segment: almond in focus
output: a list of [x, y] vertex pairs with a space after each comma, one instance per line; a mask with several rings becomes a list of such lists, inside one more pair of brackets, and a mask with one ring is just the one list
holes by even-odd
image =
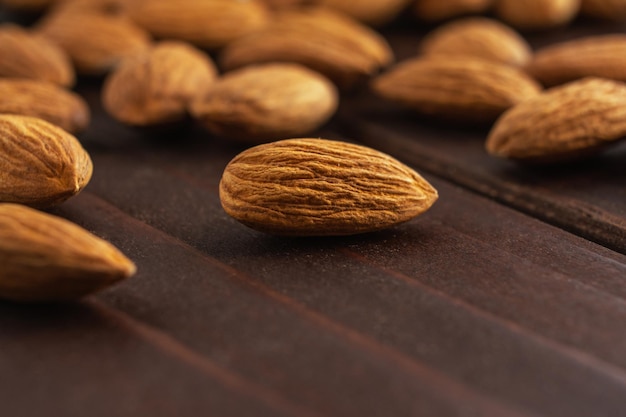
[[196, 100], [192, 106], [192, 114], [211, 132], [216, 135], [245, 141], [259, 143], [273, 139], [299, 136], [312, 132], [326, 122], [334, 113], [338, 105], [338, 94], [334, 85], [323, 76], [301, 65], [284, 63], [286, 64], [270, 64], [246, 67], [229, 73], [222, 77], [206, 95]]
[[68, 301], [82, 297], [110, 286], [133, 275], [136, 270], [135, 265], [115, 247], [84, 229], [68, 221], [21, 205], [2, 203], [0, 207], [0, 283], [0, 298], [13, 301], [32, 302]]
[[18, 203], [40, 208], [56, 205], [79, 193], [89, 182], [93, 169], [92, 161], [77, 139], [63, 129], [38, 118], [15, 115], [0, 115], [0, 186], [0, 202]]
[[415, 171], [386, 154], [367, 147], [336, 141], [303, 138], [284, 140], [256, 146], [241, 153], [227, 165], [220, 183], [220, 200], [225, 211], [238, 221], [254, 229], [271, 234], [293, 236], [320, 236], [349, 235], [380, 230], [408, 221], [429, 209], [438, 198], [437, 191]]

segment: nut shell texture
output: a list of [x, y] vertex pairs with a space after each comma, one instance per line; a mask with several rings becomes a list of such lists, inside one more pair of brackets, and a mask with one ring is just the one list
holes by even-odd
[[75, 137], [58, 127], [38, 118], [13, 115], [0, 115], [0, 202], [18, 203], [36, 207], [48, 207], [62, 202], [81, 191], [90, 180], [93, 168], [90, 157]]
[[229, 73], [222, 77], [208, 93], [193, 104], [192, 113], [209, 130], [216, 135], [242, 140], [256, 142], [301, 136], [311, 132], [328, 120], [334, 113], [338, 104], [338, 96], [335, 86], [323, 76], [300, 65], [299, 64], [270, 64], [246, 67]]
[[548, 90], [544, 94], [520, 104], [506, 112], [497, 122], [490, 133], [486, 145], [487, 151], [493, 155], [512, 159], [543, 162], [549, 162], [580, 157], [596, 151], [625, 137], [626, 133], [626, 84], [597, 78], [588, 78]]
[[63, 219], [16, 204], [0, 204], [0, 284], [0, 298], [16, 301], [38, 302], [61, 301], [70, 300], [84, 296], [109, 286], [134, 274], [136, 266], [113, 246], [78, 226]]
[[437, 198], [437, 191], [416, 172], [386, 154], [363, 146], [320, 139], [289, 139], [250, 148], [237, 156], [226, 167], [220, 185], [220, 197], [224, 210], [231, 216], [251, 228], [277, 235], [311, 236], [348, 235], [379, 230], [407, 221], [429, 209]]

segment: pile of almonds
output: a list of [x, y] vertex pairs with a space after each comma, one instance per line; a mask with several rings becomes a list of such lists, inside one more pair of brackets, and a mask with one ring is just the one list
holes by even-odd
[[[253, 229], [279, 235], [306, 236], [350, 235], [383, 229], [409, 220], [429, 209], [438, 198], [437, 191], [419, 174], [390, 156], [364, 146], [309, 137], [332, 118], [343, 95], [366, 89], [379, 98], [404, 105], [427, 117], [492, 126], [484, 147], [491, 155], [522, 161], [549, 162], [582, 157], [626, 137], [626, 35], [617, 34], [578, 39], [533, 51], [521, 33], [565, 26], [579, 15], [626, 22], [626, 0], [61, 0], [0, 0], [5, 7], [40, 13], [40, 18], [29, 28], [0, 23], [0, 265], [0, 298], [23, 301], [68, 300], [86, 295], [134, 275], [135, 265], [115, 248], [80, 227], [35, 209], [47, 209], [76, 195], [89, 183], [93, 168], [90, 157], [76, 137], [90, 125], [90, 111], [85, 101], [71, 90], [78, 76], [103, 77], [101, 100], [106, 112], [120, 123], [135, 127], [171, 127], [194, 120], [212, 135], [251, 145], [227, 165], [220, 184], [220, 199], [226, 213]], [[416, 24], [438, 24], [422, 41], [413, 58], [396, 63], [392, 48], [377, 30], [402, 14], [414, 16]]]

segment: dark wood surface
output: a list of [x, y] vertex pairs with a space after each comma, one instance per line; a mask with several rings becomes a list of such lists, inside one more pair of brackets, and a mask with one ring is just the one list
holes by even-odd
[[[223, 168], [243, 147], [215, 138], [192, 126], [159, 134], [123, 127], [103, 113], [98, 103], [99, 82], [82, 80], [77, 90], [90, 102], [95, 119], [87, 132], [78, 136], [94, 158], [94, 179], [85, 191], [52, 211], [111, 241], [138, 264], [138, 274], [127, 282], [81, 302], [63, 306], [24, 306], [0, 303], [0, 416], [383, 416], [507, 416], [626, 417], [626, 149], [622, 146], [586, 162], [539, 170], [489, 158], [483, 151], [485, 129], [437, 125], [380, 103], [365, 94], [345, 97], [340, 114], [317, 136], [361, 142], [386, 151], [416, 167], [440, 191], [440, 199], [427, 214], [387, 231], [352, 237], [303, 239], [271, 237], [248, 229], [228, 217], [220, 207], [217, 189]], [[393, 43], [400, 57], [416, 45], [416, 40], [401, 34]]]

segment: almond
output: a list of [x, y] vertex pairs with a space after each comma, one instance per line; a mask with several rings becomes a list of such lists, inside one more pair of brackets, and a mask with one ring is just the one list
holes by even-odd
[[136, 23], [144, 28], [157, 38], [175, 39], [189, 42], [198, 46], [206, 48], [221, 48], [236, 39], [260, 29], [269, 22], [269, 16], [264, 4], [257, 0], [236, 1], [228, 0], [139, 0], [129, 11], [130, 16]]
[[379, 230], [407, 221], [429, 209], [437, 198], [437, 192], [427, 181], [414, 171], [386, 154], [366, 147], [342, 142], [317, 139], [289, 139], [250, 148], [237, 156], [226, 167], [220, 183], [220, 199], [226, 213], [253, 229], [277, 235], [308, 236], [348, 235]]
[[174, 122], [184, 119], [187, 114], [187, 109], [194, 98], [200, 96], [212, 86], [217, 75], [215, 65], [205, 53], [185, 43], [176, 41], [165, 41], [138, 56], [126, 60], [107, 78], [103, 87], [102, 97], [104, 108], [119, 121], [132, 125], [143, 126]]
[[375, 93], [384, 98], [407, 106], [421, 113], [447, 119], [476, 122], [491, 122], [511, 106], [535, 96], [540, 92], [540, 86], [533, 80], [522, 72], [510, 66], [462, 56], [442, 56], [444, 57], [416, 58], [401, 63], [387, 73], [375, 79], [372, 86]]
[[421, 46], [422, 53], [426, 55], [464, 55], [516, 66], [521, 66], [525, 64], [531, 59], [532, 51], [528, 43], [516, 31], [505, 25], [492, 19], [475, 17], [457, 20], [442, 26], [427, 34], [423, 40]]
[[389, 22], [393, 19], [413, 1], [411, 0], [362, 0], [358, 1], [350, 0], [319, 0], [318, 4], [324, 5], [342, 12], [357, 20], [370, 25], [379, 26], [383, 25]]
[[463, 15], [482, 13], [486, 11], [492, 4], [494, 0], [416, 0], [414, 6], [414, 10], [417, 17], [423, 20], [430, 21], [439, 21]]
[[63, 86], [73, 86], [75, 79], [74, 70], [67, 54], [54, 43], [44, 38], [13, 24], [2, 24], [0, 28], [0, 70], [0, 77], [11, 77], [36, 79], [50, 82]]
[[626, 0], [581, 0], [581, 11], [584, 15], [605, 19], [619, 21], [626, 21]]
[[528, 73], [539, 80], [547, 86], [552, 86], [589, 76], [613, 79], [620, 81], [626, 81], [626, 34], [612, 34], [586, 37], [551, 45], [538, 50], [526, 69]]
[[486, 149], [491, 155], [523, 161], [542, 162], [549, 162], [580, 157], [594, 152], [626, 136], [626, 84], [609, 80], [594, 78], [588, 78], [548, 90], [535, 98], [519, 104], [502, 115], [490, 133], [486, 143]]
[[48, 207], [62, 202], [81, 191], [87, 184], [91, 178], [93, 166], [90, 157], [75, 137], [60, 128], [40, 119], [26, 116], [10, 115], [0, 115], [0, 188], [0, 202], [19, 203], [36, 207]]
[[92, 12], [72, 12], [67, 11], [49, 14], [37, 27], [39, 33], [61, 46], [70, 57], [78, 73], [88, 75], [103, 75], [115, 67], [122, 59], [136, 55], [147, 49], [150, 45], [150, 36], [143, 30], [124, 18]]
[[79, 132], [87, 128], [90, 120], [90, 112], [88, 106], [80, 96], [61, 87], [43, 81], [20, 79], [0, 79], [0, 113], [21, 115], [38, 117], [62, 128], [71, 133]]
[[0, 298], [14, 301], [29, 302], [67, 301], [82, 297], [112, 285], [133, 275], [136, 270], [135, 265], [115, 247], [84, 229], [66, 220], [21, 205], [0, 203], [0, 293]]
[[260, 142], [302, 135], [309, 133], [319, 127], [333, 115], [338, 105], [338, 97], [335, 86], [323, 76], [297, 64], [270, 64], [247, 67], [227, 74], [204, 96], [193, 103], [192, 112], [213, 134], [247, 141]]
[[567, 24], [575, 18], [580, 9], [580, 0], [496, 0], [494, 11], [497, 17], [510, 25], [520, 29], [527, 30], [549, 29]]
[[61, 0], [1, 0], [0, 5], [2, 5], [12, 9], [28, 11], [34, 12], [43, 10], [52, 5], [59, 2]]
[[384, 38], [369, 28], [350, 18], [327, 9], [317, 8], [307, 8], [303, 10], [279, 12], [270, 27], [231, 43], [221, 54], [221, 64], [227, 70], [253, 64], [272, 62], [294, 62], [304, 65], [325, 75], [341, 87], [349, 89], [364, 81], [392, 62], [394, 55]]

